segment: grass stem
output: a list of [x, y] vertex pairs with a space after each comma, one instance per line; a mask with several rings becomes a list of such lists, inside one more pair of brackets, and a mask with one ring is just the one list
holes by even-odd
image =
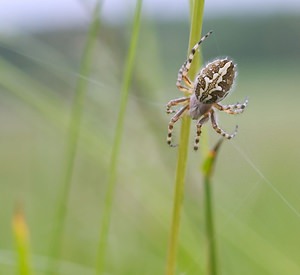
[[[184, 194], [184, 189], [186, 170], [188, 155], [189, 136], [190, 130], [190, 118], [186, 115], [182, 120], [180, 134], [177, 164], [175, 182], [175, 189], [173, 209], [172, 220], [168, 251], [167, 258], [166, 271], [166, 275], [171, 275], [175, 274], [176, 266], [176, 260], [178, 244], [180, 223], [181, 219], [181, 212]], [[188, 54], [193, 46], [199, 41], [201, 35], [203, 14], [204, 4], [204, 0], [194, 0], [192, 6], [191, 12], [192, 14], [190, 32], [189, 47]], [[200, 64], [200, 58], [195, 58], [190, 70], [189, 74], [192, 80], [195, 77], [196, 73], [199, 68]]]
[[209, 153], [205, 161], [203, 166], [204, 184], [204, 200], [205, 222], [206, 233], [207, 247], [207, 275], [217, 275], [217, 270], [216, 247], [216, 243], [213, 216], [212, 190], [212, 182], [211, 180], [217, 154], [223, 140], [220, 140], [213, 149]]
[[[98, 35], [100, 26], [99, 13], [100, 15], [100, 1], [98, 1], [95, 7], [92, 21], [89, 30], [87, 39], [81, 61], [79, 72], [80, 77], [77, 78], [77, 82], [74, 100], [73, 102], [69, 128], [67, 139], [66, 156], [66, 165], [63, 184], [59, 196], [58, 207], [54, 222], [54, 229], [51, 241], [50, 256], [57, 259], [60, 253], [61, 243], [67, 209], [67, 205], [71, 186], [77, 147], [79, 136], [81, 119], [82, 115], [85, 96], [88, 88], [88, 78], [93, 60], [93, 52]], [[57, 266], [53, 266], [55, 261], [51, 261], [49, 269], [49, 274], [57, 274]]]
[[133, 70], [134, 62], [136, 51], [137, 46], [140, 23], [142, 3], [142, 0], [137, 0], [136, 4], [132, 35], [126, 62], [124, 72], [121, 90], [121, 98], [118, 116], [113, 144], [108, 173], [108, 177], [107, 190], [105, 198], [102, 222], [100, 229], [100, 235], [96, 270], [97, 274], [104, 274], [104, 269], [107, 246], [111, 216], [113, 200], [115, 192], [116, 182], [117, 166], [120, 150], [121, 143], [124, 124], [125, 115], [127, 106], [130, 83]]
[[29, 237], [29, 233], [28, 229], [24, 215], [23, 210], [20, 206], [18, 206], [14, 214], [12, 223], [13, 231], [15, 238], [16, 245], [16, 249], [18, 256], [18, 264], [19, 270], [18, 274], [23, 275], [31, 275], [32, 271], [30, 261], [30, 252]]

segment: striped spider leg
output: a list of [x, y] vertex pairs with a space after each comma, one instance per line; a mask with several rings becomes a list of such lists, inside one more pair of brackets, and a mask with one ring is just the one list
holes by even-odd
[[[190, 69], [194, 56], [196, 52], [199, 48], [200, 44], [213, 32], [211, 31], [201, 38], [199, 42], [192, 48], [188, 58], [184, 63], [179, 70], [177, 80], [176, 85], [179, 90], [187, 93], [188, 94], [192, 94], [194, 91], [194, 85], [187, 75]], [[188, 87], [188, 88], [182, 85], [182, 80]]]
[[217, 108], [219, 111], [223, 111], [229, 114], [239, 114], [243, 112], [246, 107], [248, 103], [248, 99], [246, 98], [244, 102], [245, 103], [238, 103], [230, 105], [222, 105], [218, 103], [215, 103], [213, 106]]
[[[217, 59], [209, 63], [204, 67], [200, 71], [193, 82], [187, 76], [193, 60], [194, 56], [200, 45], [212, 32], [210, 32], [203, 36], [200, 40], [191, 50], [188, 58], [183, 64], [179, 70], [176, 85], [178, 89], [188, 95], [187, 97], [183, 97], [169, 101], [166, 107], [166, 111], [168, 114], [175, 113], [170, 122], [169, 121], [167, 143], [172, 147], [172, 133], [174, 125], [182, 116], [188, 113], [191, 118], [198, 121], [196, 125], [196, 135], [194, 145], [194, 150], [198, 150], [198, 149], [202, 126], [210, 119], [213, 129], [222, 136], [227, 139], [231, 139], [237, 134], [237, 125], [235, 131], [231, 134], [229, 134], [222, 129], [218, 124], [216, 117], [216, 111], [222, 111], [231, 114], [239, 114], [243, 112], [249, 102], [247, 98], [244, 103], [240, 103], [228, 105], [223, 105], [219, 103], [221, 101], [228, 95], [233, 85], [236, 73], [236, 66], [233, 61], [227, 58], [221, 59]], [[171, 108], [178, 105], [184, 105], [176, 112]]]
[[172, 142], [172, 134], [174, 125], [186, 112], [189, 108], [189, 105], [186, 105], [183, 107], [173, 116], [168, 125], [168, 133], [167, 142], [171, 147], [175, 147], [177, 145], [173, 145]]
[[[191, 95], [194, 91], [194, 84], [187, 75], [189, 71], [192, 61], [196, 52], [200, 45], [211, 33], [211, 32], [202, 37], [200, 41], [193, 47], [190, 54], [188, 58], [180, 68], [178, 73], [176, 85], [179, 90], [189, 95]], [[184, 97], [175, 99], [168, 102], [166, 106], [166, 114], [176, 113], [171, 119], [168, 126], [168, 130], [167, 143], [172, 147], [172, 134], [174, 125], [182, 116], [186, 114], [189, 109], [190, 97]], [[186, 104], [177, 112], [171, 109], [171, 107], [179, 105], [180, 104]], [[181, 83], [184, 82], [184, 84]]]

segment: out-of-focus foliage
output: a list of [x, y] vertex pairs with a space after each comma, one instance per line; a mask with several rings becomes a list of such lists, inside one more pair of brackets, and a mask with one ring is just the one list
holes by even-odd
[[[300, 274], [300, 218], [293, 211], [300, 211], [299, 195], [300, 189], [299, 155], [298, 142], [300, 133], [298, 103], [300, 96], [298, 83], [300, 48], [299, 19], [295, 17], [274, 16], [265, 18], [228, 18], [204, 21], [204, 32], [213, 28], [214, 34], [203, 44], [204, 60], [229, 55], [237, 62], [239, 72], [234, 93], [225, 102], [234, 103], [249, 96], [249, 106], [244, 114], [236, 117], [220, 114], [220, 125], [229, 130], [239, 123], [239, 135], [231, 142], [224, 142], [218, 156], [218, 168], [214, 177], [215, 212], [220, 268], [224, 274]], [[36, 274], [43, 274], [48, 250], [57, 193], [62, 182], [66, 130], [84, 39], [84, 31], [65, 30], [28, 36], [0, 37], [0, 175], [2, 191], [0, 195], [1, 206], [0, 217], [0, 274], [12, 274], [17, 269], [11, 227], [11, 219], [15, 203], [21, 199], [24, 206], [31, 238], [33, 266]], [[188, 41], [188, 22], [144, 22], [141, 31], [129, 105], [118, 172], [118, 187], [114, 205], [108, 255], [108, 273], [113, 274], [162, 274], [164, 269], [171, 213], [176, 152], [165, 144], [168, 117], [164, 111], [164, 105], [170, 99], [182, 95], [175, 87], [177, 71], [185, 59]], [[92, 274], [96, 252], [108, 163], [120, 92], [120, 83], [129, 37], [129, 26], [115, 27], [103, 26], [98, 43], [82, 122], [79, 145], [64, 237], [62, 256], [62, 274]], [[199, 171], [201, 155], [193, 152], [191, 143], [179, 256], [178, 273], [197, 274], [204, 270], [205, 261], [202, 189]], [[209, 132], [213, 145], [218, 137], [211, 128]], [[286, 202], [278, 195], [274, 188], [284, 197]], [[175, 140], [179, 136], [175, 130]]]

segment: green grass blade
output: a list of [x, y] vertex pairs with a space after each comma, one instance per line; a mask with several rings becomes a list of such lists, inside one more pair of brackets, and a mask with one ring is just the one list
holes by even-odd
[[18, 270], [19, 270], [18, 274], [23, 275], [29, 275], [33, 274], [32, 271], [31, 267], [30, 258], [31, 258], [30, 253], [29, 234], [28, 229], [24, 215], [23, 210], [19, 207], [18, 207], [15, 212], [13, 217], [12, 226], [15, 239], [16, 246], [16, 250], [18, 257]]
[[[179, 231], [181, 216], [181, 211], [184, 194], [184, 187], [188, 154], [189, 143], [190, 123], [190, 118], [186, 116], [182, 120], [178, 153], [178, 154], [175, 183], [175, 190], [173, 210], [171, 229], [170, 236], [167, 259], [166, 274], [171, 275], [175, 274], [176, 265], [177, 247], [178, 247]], [[192, 8], [192, 15], [190, 32], [189, 47], [188, 54], [193, 46], [198, 42], [201, 36], [202, 25], [204, 4], [204, 0], [194, 0]], [[196, 57], [193, 62], [189, 74], [192, 79], [195, 77], [196, 73], [199, 68], [200, 64], [200, 59]]]
[[212, 191], [212, 183], [211, 179], [215, 165], [216, 157], [223, 140], [222, 138], [216, 145], [209, 153], [203, 164], [203, 170], [202, 168], [204, 179], [204, 201], [205, 221], [207, 246], [207, 264], [208, 270], [207, 275], [218, 275], [217, 270], [216, 247], [216, 243], [214, 226], [213, 215]]
[[110, 166], [108, 172], [108, 179], [107, 192], [105, 197], [105, 201], [103, 213], [102, 222], [100, 229], [100, 235], [96, 269], [97, 269], [97, 274], [102, 274], [104, 270], [105, 259], [107, 247], [107, 243], [109, 232], [109, 228], [110, 224], [112, 207], [116, 184], [117, 164], [118, 161], [123, 131], [125, 115], [127, 106], [130, 82], [133, 70], [134, 61], [136, 53], [140, 23], [142, 3], [142, 0], [137, 0], [135, 11], [135, 15], [133, 24], [133, 28], [129, 50], [126, 61], [125, 66], [122, 85], [121, 92], [121, 98], [118, 116], [112, 150], [110, 161]]
[[[26, 72], [11, 63], [0, 57], [0, 69], [2, 72], [0, 75], [0, 83], [9, 96], [13, 96], [17, 100], [21, 102], [30, 109], [37, 113], [38, 116], [45, 119], [45, 123], [49, 123], [61, 132], [65, 132], [66, 127], [68, 127], [69, 119], [68, 121], [69, 114], [64, 103], [59, 96], [57, 96], [53, 90], [43, 84]], [[82, 124], [81, 127], [81, 131], [82, 145], [86, 151], [93, 152], [96, 145], [99, 149], [99, 152], [104, 155], [108, 153], [108, 140], [104, 137], [100, 135], [96, 135], [94, 130], [87, 125]], [[104, 166], [106, 162], [101, 158], [101, 166]], [[95, 153], [90, 156], [99, 159], [97, 154]], [[18, 82], [14, 80], [18, 78]]]
[[[93, 60], [93, 51], [98, 36], [100, 25], [99, 15], [100, 11], [100, 0], [96, 5], [94, 12], [92, 23], [91, 23], [86, 43], [82, 57], [81, 62], [79, 75], [85, 77], [78, 77], [77, 82], [74, 101], [73, 102], [70, 125], [67, 139], [66, 158], [66, 165], [63, 185], [59, 195], [58, 208], [55, 219], [54, 224], [55, 227], [53, 233], [50, 251], [50, 256], [55, 257], [59, 256], [61, 244], [61, 239], [64, 227], [64, 223], [66, 214], [66, 208], [70, 191], [76, 151], [79, 135], [81, 118], [82, 114], [85, 96], [88, 88], [88, 78]], [[51, 266], [49, 271], [56, 273], [56, 267]]]

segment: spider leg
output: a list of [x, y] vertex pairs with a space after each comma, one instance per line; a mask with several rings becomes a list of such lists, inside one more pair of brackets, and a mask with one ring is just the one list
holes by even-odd
[[216, 117], [216, 115], [213, 109], [212, 108], [210, 112], [211, 116], [210, 115], [211, 119], [212, 126], [217, 133], [221, 135], [227, 139], [232, 139], [237, 133], [238, 126], [236, 125], [235, 131], [231, 134], [226, 133], [223, 129], [221, 129], [217, 122]]
[[201, 133], [201, 129], [202, 125], [208, 121], [209, 117], [209, 113], [206, 113], [197, 123], [196, 127], [197, 127], [196, 135], [194, 143], [194, 150], [197, 151], [199, 146], [199, 142]]
[[168, 125], [168, 130], [167, 143], [172, 147], [175, 145], [172, 145], [172, 134], [174, 126], [174, 125], [184, 114], [189, 108], [189, 105], [185, 105], [172, 117]]
[[[192, 82], [187, 75], [183, 75], [183, 73], [186, 68], [185, 67], [187, 62], [186, 60], [180, 69], [179, 70], [176, 85], [179, 90], [190, 94], [193, 92], [189, 89], [193, 89], [193, 84]], [[187, 87], [183, 86], [181, 83], [183, 80]]]
[[177, 88], [181, 91], [189, 95], [191, 95], [193, 93], [193, 89], [188, 88], [184, 86], [179, 83], [180, 84], [176, 83]]
[[217, 108], [218, 110], [223, 111], [229, 114], [238, 114], [242, 113], [247, 106], [248, 104], [248, 99], [247, 99], [243, 102], [245, 103], [240, 103], [228, 105], [222, 105], [218, 103], [215, 103], [213, 106]]
[[166, 113], [168, 114], [175, 113], [175, 111], [170, 108], [173, 106], [177, 106], [175, 105], [183, 104], [190, 101], [190, 98], [188, 97], [181, 97], [183, 98], [179, 98], [171, 100], [170, 100], [166, 106]]
[[[176, 84], [176, 85], [180, 91], [186, 92], [190, 94], [192, 93], [191, 88], [193, 88], [193, 85], [191, 81], [188, 77], [187, 75], [190, 69], [194, 56], [200, 45], [212, 32], [213, 31], [211, 31], [206, 34], [206, 35], [202, 37], [198, 43], [192, 48], [188, 58], [184, 63], [180, 69], [178, 73], [178, 76]], [[190, 89], [188, 89], [189, 88], [183, 86], [181, 83], [183, 80], [185, 83]]]

